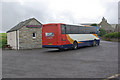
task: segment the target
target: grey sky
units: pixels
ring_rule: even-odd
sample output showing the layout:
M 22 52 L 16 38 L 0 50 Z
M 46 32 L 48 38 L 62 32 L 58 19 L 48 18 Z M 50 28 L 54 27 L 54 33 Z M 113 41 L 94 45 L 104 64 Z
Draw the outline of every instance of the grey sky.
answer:
M 3 32 L 8 30 L 16 25 L 20 22 L 33 17 L 40 21 L 42 24 L 51 23 L 68 23 L 72 24 L 85 23 L 99 23 L 101 20 L 103 16 L 107 19 L 109 23 L 113 24 L 117 24 L 118 22 L 118 0 L 29 0 L 29 2 L 26 0 L 12 0 L 14 1 L 7 0 L 3 0 L 2 3 L 2 30 Z

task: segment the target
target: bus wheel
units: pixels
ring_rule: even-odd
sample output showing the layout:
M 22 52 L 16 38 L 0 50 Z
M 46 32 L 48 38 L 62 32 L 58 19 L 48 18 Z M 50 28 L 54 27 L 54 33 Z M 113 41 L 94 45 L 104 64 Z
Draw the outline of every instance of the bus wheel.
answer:
M 95 40 L 94 39 L 93 44 L 92 46 L 96 46 L 97 45 L 97 41 Z
M 76 41 L 73 43 L 73 48 L 75 51 L 78 47 L 78 45 Z
M 59 47 L 59 51 L 64 51 L 64 49 L 60 48 Z

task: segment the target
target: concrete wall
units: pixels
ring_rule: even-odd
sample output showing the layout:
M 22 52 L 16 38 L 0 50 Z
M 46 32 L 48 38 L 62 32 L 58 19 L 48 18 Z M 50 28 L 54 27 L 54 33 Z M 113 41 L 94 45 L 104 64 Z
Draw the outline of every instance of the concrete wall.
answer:
M 19 49 L 31 49 L 38 48 L 42 48 L 42 27 L 38 28 L 29 28 L 25 26 L 20 29 L 19 30 Z M 28 25 L 40 25 L 36 20 L 32 20 Z M 36 33 L 36 38 L 33 38 L 33 33 Z
M 7 35 L 7 44 L 11 46 L 13 50 L 14 49 L 17 49 L 16 40 L 16 31 L 11 31 L 13 32 L 8 32 Z

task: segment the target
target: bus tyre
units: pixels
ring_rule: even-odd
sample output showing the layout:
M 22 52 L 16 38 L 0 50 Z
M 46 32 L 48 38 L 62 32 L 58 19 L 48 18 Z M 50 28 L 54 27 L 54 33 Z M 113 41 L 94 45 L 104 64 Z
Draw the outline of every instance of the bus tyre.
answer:
M 92 46 L 96 46 L 97 45 L 97 41 L 95 40 L 94 39 L 93 44 Z
M 73 44 L 73 48 L 75 51 L 78 47 L 78 46 L 77 42 L 74 42 Z
M 61 51 L 65 51 L 63 50 L 65 49 L 59 48 L 60 53 Z

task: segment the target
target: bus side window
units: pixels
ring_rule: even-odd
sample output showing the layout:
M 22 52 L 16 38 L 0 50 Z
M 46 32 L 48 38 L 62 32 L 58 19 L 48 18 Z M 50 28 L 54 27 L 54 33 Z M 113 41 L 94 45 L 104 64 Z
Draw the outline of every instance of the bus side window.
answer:
M 83 27 L 80 26 L 78 30 L 79 30 L 79 34 L 82 34 L 83 32 Z
M 64 34 L 66 33 L 65 26 L 66 25 L 61 25 L 61 33 Z
M 72 34 L 78 34 L 79 32 L 79 27 L 77 26 L 70 26 L 71 31 L 69 32 Z
M 67 34 L 71 34 L 71 26 L 70 25 L 66 25 L 66 32 Z
M 90 34 L 96 34 L 97 32 L 97 31 L 96 27 L 91 27 L 90 30 Z
M 74 26 L 70 26 L 70 31 L 71 29 L 70 33 L 73 34 L 75 33 L 76 27 Z
M 79 26 L 76 26 L 76 28 L 75 33 L 78 34 L 79 34 Z
M 83 34 L 86 34 L 86 27 L 83 27 Z
M 66 25 L 65 27 L 65 35 L 66 33 Z

